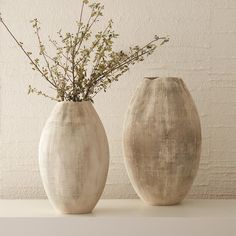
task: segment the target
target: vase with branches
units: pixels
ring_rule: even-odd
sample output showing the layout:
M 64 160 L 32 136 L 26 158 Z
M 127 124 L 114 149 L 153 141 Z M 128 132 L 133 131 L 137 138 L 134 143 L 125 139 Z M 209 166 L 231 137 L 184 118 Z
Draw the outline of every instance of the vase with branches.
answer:
M 46 193 L 53 206 L 60 211 L 66 213 L 88 213 L 92 211 L 100 197 L 104 188 L 108 171 L 109 157 L 109 151 L 107 137 L 103 126 L 92 104 L 94 97 L 101 91 L 105 91 L 135 64 L 142 61 L 156 50 L 158 45 L 162 45 L 169 41 L 168 37 L 155 36 L 150 42 L 142 46 L 131 46 L 128 51 L 122 50 L 114 50 L 114 42 L 119 36 L 113 29 L 113 20 L 108 21 L 104 29 L 94 32 L 93 27 L 103 15 L 104 6 L 99 3 L 82 0 L 81 10 L 75 32 L 68 32 L 58 31 L 56 40 L 49 36 L 49 43 L 56 53 L 52 56 L 48 52 L 48 48 L 41 38 L 41 25 L 36 17 L 31 22 L 39 47 L 38 56 L 34 57 L 32 52 L 28 51 L 22 42 L 17 39 L 4 19 L 0 15 L 0 22 L 4 27 L 28 59 L 32 67 L 36 71 L 47 81 L 54 92 L 55 96 L 29 85 L 29 94 L 34 93 L 47 97 L 58 102 L 55 106 L 42 132 L 39 145 L 39 161 L 40 171 Z M 83 13 L 86 6 L 91 12 L 85 21 Z

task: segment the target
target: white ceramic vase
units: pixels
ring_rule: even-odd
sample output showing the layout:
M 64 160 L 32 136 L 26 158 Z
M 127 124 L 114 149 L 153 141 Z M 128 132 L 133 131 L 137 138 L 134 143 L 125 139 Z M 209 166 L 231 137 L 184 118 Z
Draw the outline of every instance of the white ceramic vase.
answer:
M 107 177 L 109 161 L 109 151 L 107 139 L 104 128 L 93 106 L 90 102 L 60 102 L 56 104 L 42 132 L 39 147 L 39 159 L 40 171 L 43 183 L 47 196 L 54 207 L 62 213 L 71 213 L 75 214 L 84 213 L 90 213 L 93 209 L 98 201 L 103 191 Z
M 137 89 L 133 97 L 129 106 L 126 119 L 124 124 L 123 141 L 124 154 L 127 169 L 130 180 L 139 197 L 149 204 L 154 205 L 173 205 L 181 202 L 188 192 L 195 178 L 198 169 L 201 149 L 201 130 L 199 117 L 195 105 L 191 96 L 183 81 L 178 78 L 155 78 L 145 78 Z

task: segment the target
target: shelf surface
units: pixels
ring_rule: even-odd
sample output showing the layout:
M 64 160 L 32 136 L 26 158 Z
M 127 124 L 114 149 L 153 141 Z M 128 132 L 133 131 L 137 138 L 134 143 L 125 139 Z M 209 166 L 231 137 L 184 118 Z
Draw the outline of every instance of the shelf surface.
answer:
M 140 200 L 100 200 L 92 214 L 75 215 L 61 214 L 53 209 L 48 200 L 0 200 L 0 236 L 55 236 L 95 236 L 158 236 L 156 235 L 165 236 L 220 236 L 224 235 L 231 236 L 236 236 L 236 200 L 185 200 L 182 204 L 174 206 L 149 206 L 145 204 Z
M 138 199 L 130 199 L 120 200 L 100 200 L 94 210 L 91 214 L 76 215 L 62 214 L 54 210 L 48 200 L 0 200 L 0 217 L 84 217 L 132 217 L 205 217 L 229 217 L 236 218 L 236 200 L 185 200 L 180 205 L 170 206 L 151 206 L 147 205 Z

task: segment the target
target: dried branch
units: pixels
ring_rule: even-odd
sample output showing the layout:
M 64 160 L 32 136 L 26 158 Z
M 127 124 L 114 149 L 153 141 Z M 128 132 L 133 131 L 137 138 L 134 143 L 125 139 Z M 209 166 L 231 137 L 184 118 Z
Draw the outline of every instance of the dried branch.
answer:
M 117 51 L 113 50 L 114 42 L 119 35 L 114 32 L 112 19 L 109 22 L 105 29 L 98 32 L 93 32 L 92 29 L 95 24 L 103 14 L 104 6 L 99 3 L 89 3 L 93 0 L 82 0 L 81 9 L 75 33 L 63 33 L 61 29 L 57 32 L 58 40 L 53 40 L 49 35 L 49 41 L 56 51 L 55 56 L 51 56 L 47 53 L 46 48 L 40 37 L 40 27 L 37 19 L 30 21 L 33 25 L 39 46 L 39 54 L 45 62 L 42 64 L 40 58 L 32 59 L 32 53 L 25 50 L 22 43 L 17 40 L 0 15 L 0 21 L 14 40 L 30 61 L 33 70 L 37 70 L 41 75 L 45 79 L 51 84 L 53 89 L 57 94 L 55 99 L 43 92 L 31 87 L 29 89 L 29 93 L 34 93 L 48 97 L 57 101 L 72 101 L 76 102 L 87 101 L 93 101 L 94 96 L 101 91 L 106 91 L 114 81 L 118 81 L 119 77 L 128 71 L 131 66 L 143 61 L 145 57 L 149 56 L 156 50 L 158 45 L 161 46 L 169 41 L 169 37 L 161 37 L 155 36 L 155 38 L 140 48 L 139 46 L 130 47 L 128 53 L 123 50 Z M 86 21 L 83 16 L 84 7 L 90 8 L 90 14 Z

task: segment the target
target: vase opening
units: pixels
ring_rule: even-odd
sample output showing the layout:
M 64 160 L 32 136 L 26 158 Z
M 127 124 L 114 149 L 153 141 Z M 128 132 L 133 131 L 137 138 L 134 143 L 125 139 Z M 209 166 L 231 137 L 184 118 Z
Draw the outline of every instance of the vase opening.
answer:
M 177 81 L 182 81 L 182 79 L 181 78 L 172 76 L 168 77 L 161 77 L 155 76 L 157 77 L 144 77 L 144 79 L 151 80 L 163 80 L 174 81 L 172 80 Z
M 146 79 L 152 80 L 160 78 L 161 77 L 143 77 Z

